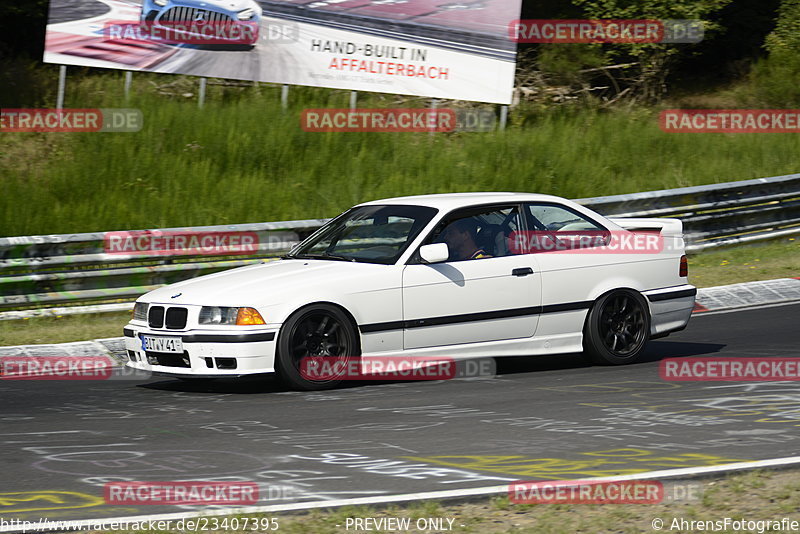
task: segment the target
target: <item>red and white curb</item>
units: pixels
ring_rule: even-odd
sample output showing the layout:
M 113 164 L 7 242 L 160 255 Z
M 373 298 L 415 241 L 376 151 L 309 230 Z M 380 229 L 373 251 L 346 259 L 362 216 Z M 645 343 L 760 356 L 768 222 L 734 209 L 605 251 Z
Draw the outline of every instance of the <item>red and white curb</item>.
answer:
M 37 358 L 46 357 L 75 357 L 98 358 L 107 358 L 111 366 L 116 367 L 121 366 L 126 361 L 124 343 L 124 338 L 108 338 L 86 341 L 66 343 L 50 344 L 21 345 L 0 347 L 0 363 L 6 358 L 33 357 Z
M 788 278 L 742 283 L 698 289 L 694 313 L 746 308 L 765 305 L 796 302 L 800 302 L 800 277 L 796 278 Z

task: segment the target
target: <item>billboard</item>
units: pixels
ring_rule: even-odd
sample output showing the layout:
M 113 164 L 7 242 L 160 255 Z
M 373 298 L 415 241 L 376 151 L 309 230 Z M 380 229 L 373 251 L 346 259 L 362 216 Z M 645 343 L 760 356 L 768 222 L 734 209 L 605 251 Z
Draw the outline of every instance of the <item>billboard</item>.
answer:
M 506 104 L 511 102 L 517 45 L 509 36 L 508 25 L 519 18 L 522 0 L 51 0 L 43 61 L 50 63 L 201 76 L 402 94 Z

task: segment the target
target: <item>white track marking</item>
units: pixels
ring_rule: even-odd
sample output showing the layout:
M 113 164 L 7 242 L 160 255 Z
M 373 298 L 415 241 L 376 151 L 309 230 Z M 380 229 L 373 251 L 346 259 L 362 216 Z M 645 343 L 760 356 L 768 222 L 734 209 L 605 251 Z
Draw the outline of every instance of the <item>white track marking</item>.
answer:
M 325 508 L 334 508 L 346 506 L 375 505 L 423 500 L 454 499 L 501 494 L 507 494 L 510 485 L 495 486 L 391 495 L 300 503 L 281 505 L 253 506 L 219 509 L 208 512 L 186 512 L 103 518 L 69 521 L 70 528 L 90 527 L 102 523 L 131 523 L 147 521 L 174 521 L 189 518 L 259 513 L 287 512 Z M 654 471 L 622 476 L 611 477 L 581 478 L 582 482 L 667 479 L 683 477 L 690 477 L 764 468 L 786 467 L 800 463 L 800 456 L 734 463 L 717 466 L 710 466 Z M 36 524 L 37 528 L 50 531 L 59 524 L 63 525 L 63 521 L 54 521 L 43 524 Z M 0 532 L 22 532 L 22 527 L 2 526 Z

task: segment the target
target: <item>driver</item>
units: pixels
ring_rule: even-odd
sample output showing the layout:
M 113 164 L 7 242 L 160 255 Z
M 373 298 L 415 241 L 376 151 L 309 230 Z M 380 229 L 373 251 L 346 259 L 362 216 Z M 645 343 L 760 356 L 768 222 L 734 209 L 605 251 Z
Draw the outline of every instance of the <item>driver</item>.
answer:
M 476 244 L 478 225 L 474 219 L 468 218 L 464 218 L 451 222 L 445 229 L 440 236 L 440 240 L 446 243 L 451 253 L 451 261 L 486 258 L 493 257 Z

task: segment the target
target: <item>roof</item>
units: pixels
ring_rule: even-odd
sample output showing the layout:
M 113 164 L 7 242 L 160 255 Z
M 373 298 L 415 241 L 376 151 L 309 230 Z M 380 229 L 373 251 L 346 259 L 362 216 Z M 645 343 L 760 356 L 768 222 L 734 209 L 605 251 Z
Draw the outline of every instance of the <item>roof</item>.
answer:
M 546 201 L 552 201 L 565 202 L 563 198 L 550 195 L 527 193 L 497 192 L 472 192 L 470 193 L 460 193 L 438 194 L 397 197 L 367 202 L 359 205 L 404 204 L 427 206 L 447 210 L 475 205 L 493 203 L 507 203 Z

